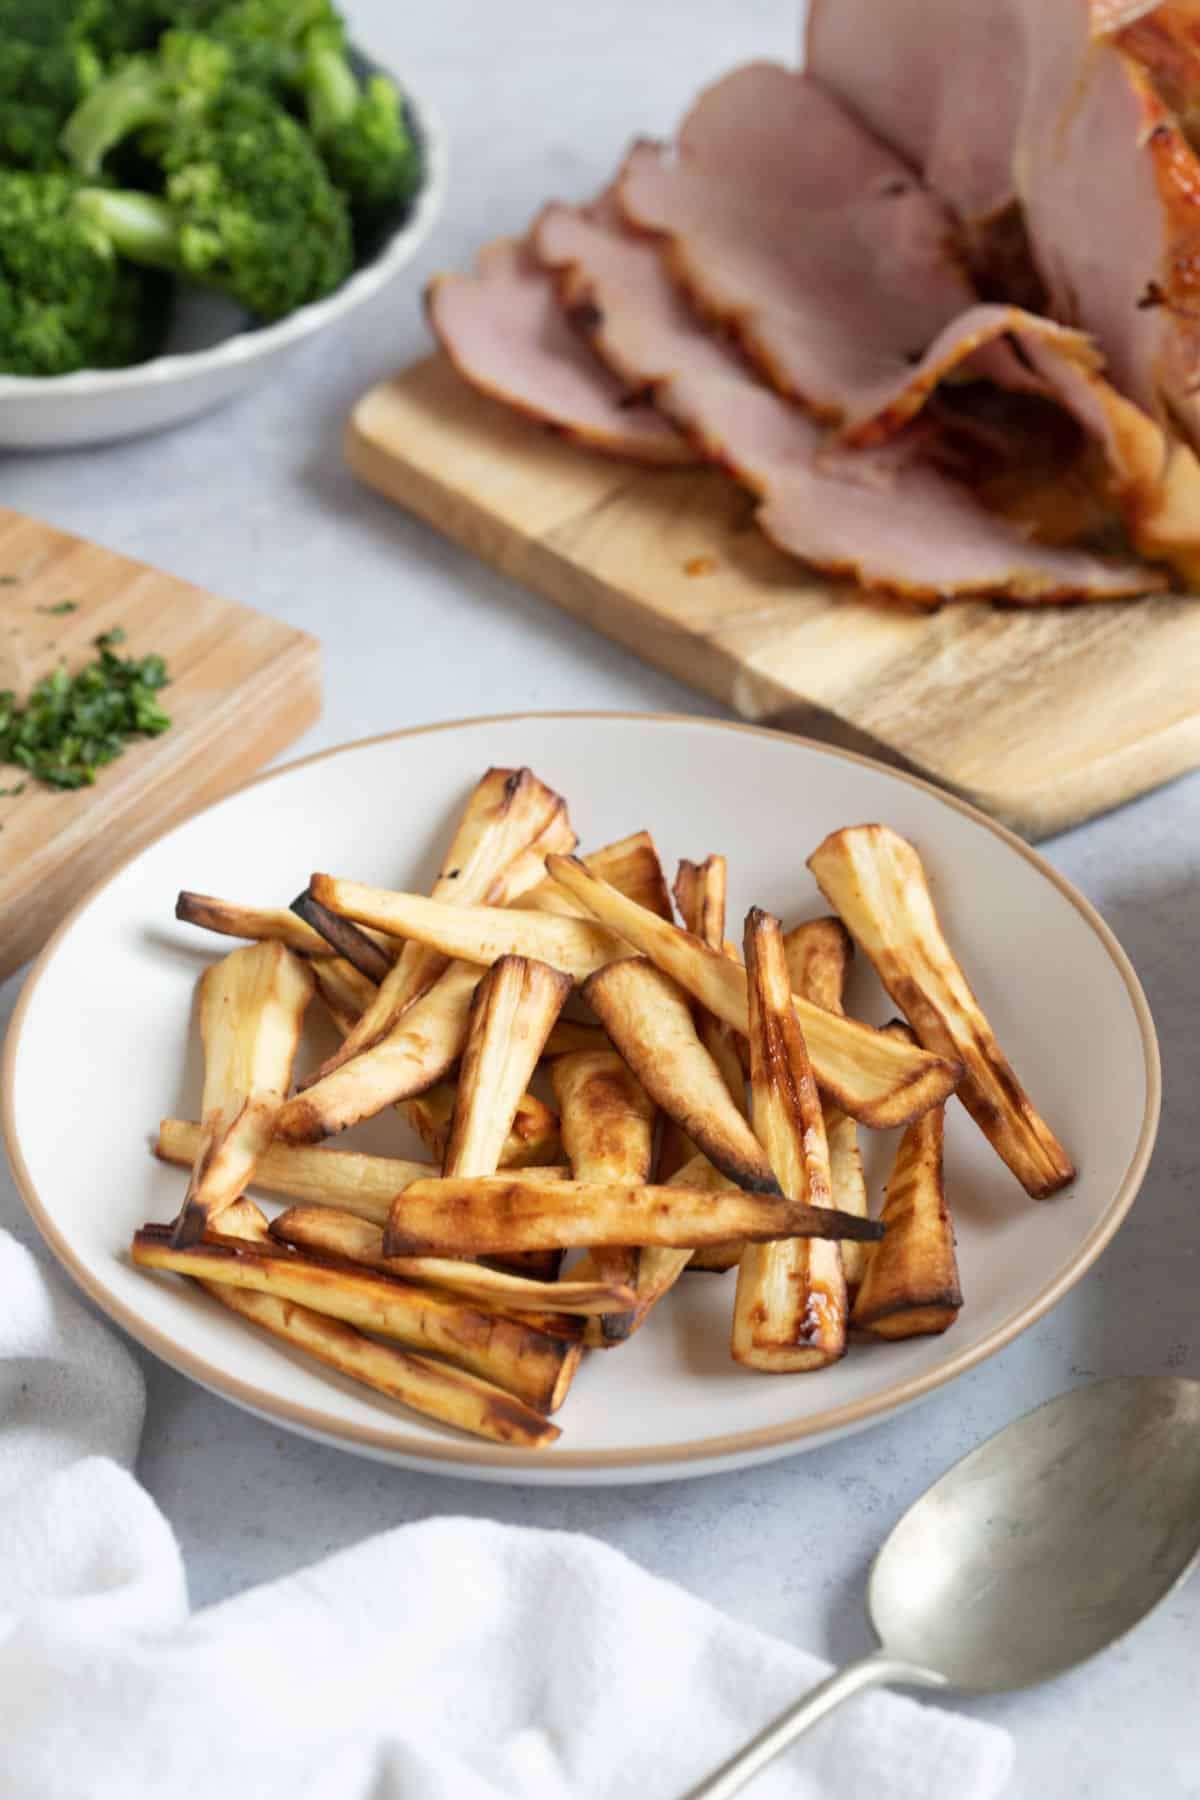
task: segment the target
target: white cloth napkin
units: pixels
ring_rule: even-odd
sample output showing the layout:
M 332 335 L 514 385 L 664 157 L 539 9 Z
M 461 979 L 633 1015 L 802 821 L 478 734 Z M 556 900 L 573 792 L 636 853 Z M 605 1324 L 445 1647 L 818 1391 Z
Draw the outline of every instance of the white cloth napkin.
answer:
M 672 1800 L 827 1671 L 812 1657 L 733 1621 L 584 1536 L 447 1518 L 394 1529 L 290 1577 L 190 1616 L 181 1559 L 169 1525 L 130 1473 L 145 1404 L 139 1372 L 127 1350 L 12 1238 L 0 1234 L 0 1794 L 22 1800 L 241 1800 Z M 944 1709 L 877 1692 L 849 1702 L 756 1781 L 755 1800 L 992 1800 L 1004 1790 L 1012 1756 L 1007 1734 Z

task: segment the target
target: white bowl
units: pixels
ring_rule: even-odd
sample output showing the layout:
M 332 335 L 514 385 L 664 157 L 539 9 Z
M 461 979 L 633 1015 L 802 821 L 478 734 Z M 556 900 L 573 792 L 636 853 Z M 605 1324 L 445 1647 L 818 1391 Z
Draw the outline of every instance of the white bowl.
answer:
M 0 374 L 0 450 L 70 448 L 131 437 L 177 423 L 215 407 L 254 384 L 310 336 L 338 322 L 377 293 L 411 260 L 428 234 L 442 202 L 446 183 L 446 143 L 437 115 L 405 85 L 405 105 L 421 143 L 425 178 L 408 217 L 371 259 L 325 299 L 303 306 L 277 323 L 254 328 L 244 325 L 245 315 L 211 295 L 182 292 L 165 353 L 141 363 L 115 369 L 81 371 L 57 377 L 34 378 Z

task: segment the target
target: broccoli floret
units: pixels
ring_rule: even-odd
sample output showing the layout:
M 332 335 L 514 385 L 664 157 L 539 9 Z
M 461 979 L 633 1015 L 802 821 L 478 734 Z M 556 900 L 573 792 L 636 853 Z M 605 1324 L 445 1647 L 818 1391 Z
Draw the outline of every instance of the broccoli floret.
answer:
M 342 34 L 319 27 L 309 32 L 301 84 L 310 128 L 336 185 L 347 195 L 359 235 L 368 234 L 402 211 L 418 188 L 421 173 L 419 150 L 405 122 L 401 94 L 385 75 L 373 75 L 362 88 L 347 60 Z
M 27 376 L 54 376 L 82 368 L 120 366 L 153 354 L 161 340 L 167 309 L 165 283 L 121 262 L 110 240 L 75 211 L 77 183 L 67 174 L 0 171 L 0 370 Z
M 63 42 L 46 45 L 0 36 L 0 165 L 37 170 L 62 166 L 58 140 L 62 125 L 100 72 L 99 59 L 85 46 Z
M 261 90 L 230 81 L 205 102 L 176 108 L 157 120 L 143 113 L 139 125 L 154 124 L 153 147 L 164 177 L 163 196 L 89 188 L 76 205 L 131 260 L 171 270 L 198 283 L 224 291 L 262 321 L 275 320 L 336 288 L 353 267 L 348 210 L 303 128 Z M 102 97 L 99 89 L 84 105 Z
M 175 31 L 165 34 L 157 52 L 130 57 L 115 72 L 93 87 L 69 118 L 61 134 L 61 148 L 76 171 L 85 178 L 96 178 L 110 152 L 136 134 L 162 137 L 180 119 L 205 113 L 218 99 L 233 77 L 233 59 L 228 49 L 204 35 Z

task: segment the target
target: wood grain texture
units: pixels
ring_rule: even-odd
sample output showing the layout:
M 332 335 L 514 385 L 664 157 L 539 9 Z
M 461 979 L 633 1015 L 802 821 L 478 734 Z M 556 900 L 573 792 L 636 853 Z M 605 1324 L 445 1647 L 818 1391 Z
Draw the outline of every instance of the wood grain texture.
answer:
M 752 500 L 725 477 L 705 469 L 649 470 L 584 451 L 467 388 L 441 356 L 433 356 L 364 396 L 346 436 L 348 461 L 361 479 L 577 617 L 745 717 L 868 752 L 947 786 L 1035 840 L 1105 811 L 1200 764 L 1200 601 L 1189 597 L 1018 610 L 988 603 L 956 603 L 931 613 L 869 598 L 853 587 L 831 582 L 772 548 L 752 524 Z
M 0 765 L 0 787 L 26 786 L 21 794 L 0 796 L 0 977 L 9 973 L 34 953 L 73 904 L 88 888 L 154 836 L 253 773 L 315 721 L 320 711 L 319 646 L 314 639 L 269 617 L 19 514 L 0 508 L 0 685 L 23 695 L 61 660 L 72 672 L 95 656 L 94 637 L 119 625 L 127 635 L 122 655 L 163 654 L 172 680 L 161 698 L 173 726 L 160 738 L 136 741 L 85 790 L 56 794 L 12 766 Z M 59 617 L 47 609 L 71 600 L 77 610 Z

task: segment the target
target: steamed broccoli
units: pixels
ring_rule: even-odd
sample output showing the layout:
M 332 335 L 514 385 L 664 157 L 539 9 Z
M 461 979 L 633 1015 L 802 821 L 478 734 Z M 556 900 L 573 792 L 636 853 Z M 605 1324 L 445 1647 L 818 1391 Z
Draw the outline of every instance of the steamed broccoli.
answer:
M 118 366 L 140 360 L 157 350 L 166 316 L 164 283 L 120 261 L 109 238 L 75 212 L 77 183 L 67 174 L 0 171 L 0 370 L 27 376 L 61 375 L 80 368 Z
M 169 84 L 155 96 L 152 80 L 148 92 L 135 99 L 126 85 L 119 99 L 129 130 L 154 127 L 147 139 L 164 177 L 163 196 L 95 188 L 81 193 L 76 207 L 132 261 L 168 270 L 227 293 L 261 321 L 272 321 L 336 288 L 352 269 L 351 234 L 346 206 L 303 128 L 261 90 L 229 80 L 210 93 L 200 83 L 185 104 Z M 91 167 L 93 147 L 76 128 L 85 110 L 104 103 L 103 87 L 89 97 L 68 131 L 81 167 Z M 130 82 L 135 71 L 127 69 L 104 86 Z
M 420 184 L 419 151 L 404 118 L 401 95 L 386 76 L 373 75 L 362 88 L 348 62 L 342 33 L 318 26 L 308 33 L 300 86 L 304 96 L 309 127 L 336 185 L 346 194 L 359 232 L 370 232 L 407 204 Z

